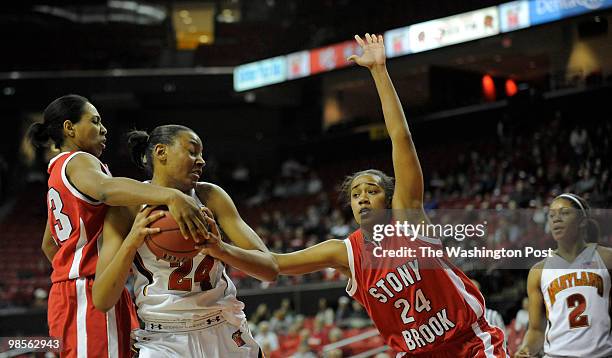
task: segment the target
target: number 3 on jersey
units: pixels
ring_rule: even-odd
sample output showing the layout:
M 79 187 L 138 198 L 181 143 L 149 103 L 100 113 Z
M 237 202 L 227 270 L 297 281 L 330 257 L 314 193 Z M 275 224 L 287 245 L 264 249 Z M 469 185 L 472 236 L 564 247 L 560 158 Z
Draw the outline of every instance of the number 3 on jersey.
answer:
M 48 206 L 51 210 L 53 215 L 54 221 L 54 227 L 57 238 L 61 243 L 69 238 L 72 231 L 72 227 L 70 219 L 67 215 L 62 212 L 63 207 L 63 203 L 59 193 L 56 189 L 50 188 L 48 192 Z
M 168 280 L 168 290 L 185 291 L 190 292 L 192 289 L 192 281 L 200 282 L 201 290 L 204 291 L 211 289 L 210 276 L 209 274 L 214 264 L 214 259 L 210 256 L 205 256 L 198 266 L 194 274 L 193 279 L 185 277 L 191 273 L 193 266 L 193 258 L 180 263 L 171 263 L 170 267 L 178 267 L 170 273 Z

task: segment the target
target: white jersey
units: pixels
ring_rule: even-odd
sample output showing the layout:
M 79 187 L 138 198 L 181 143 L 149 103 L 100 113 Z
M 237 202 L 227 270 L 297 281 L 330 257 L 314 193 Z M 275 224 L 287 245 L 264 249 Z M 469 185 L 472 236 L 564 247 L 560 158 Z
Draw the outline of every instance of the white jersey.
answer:
M 544 346 L 544 351 L 548 357 L 605 357 L 612 356 L 611 322 L 609 313 L 611 280 L 608 269 L 597 251 L 597 244 L 591 244 L 580 253 L 572 263 L 568 262 L 557 255 L 547 258 L 543 268 L 541 280 L 541 288 L 547 311 L 547 325 Z
M 133 269 L 136 275 L 134 286 L 135 299 L 138 311 L 138 315 L 145 323 L 149 321 L 174 323 L 183 322 L 191 322 L 220 311 L 223 318 L 235 326 L 239 326 L 247 319 L 243 312 L 244 304 L 236 298 L 236 287 L 225 272 L 223 263 L 207 255 L 199 254 L 193 258 L 180 264 L 172 264 L 166 261 L 158 260 L 146 245 L 142 245 L 138 250 L 133 263 Z M 203 205 L 193 189 L 191 196 L 201 205 Z

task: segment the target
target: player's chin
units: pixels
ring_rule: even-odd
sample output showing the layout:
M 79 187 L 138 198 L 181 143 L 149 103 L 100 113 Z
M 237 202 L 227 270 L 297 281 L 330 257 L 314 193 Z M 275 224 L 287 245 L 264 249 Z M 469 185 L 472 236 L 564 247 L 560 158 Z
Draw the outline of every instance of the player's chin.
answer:
M 189 189 L 195 188 L 198 182 L 199 178 L 200 177 L 195 177 L 190 175 L 190 176 L 183 181 L 183 184 L 184 188 Z
M 197 184 L 200 178 L 200 176 L 194 173 L 190 173 L 187 179 L 187 183 L 188 182 L 193 186 Z
M 100 146 L 96 146 L 95 148 L 90 151 L 94 156 L 99 158 L 102 154 L 103 153 L 104 147 Z

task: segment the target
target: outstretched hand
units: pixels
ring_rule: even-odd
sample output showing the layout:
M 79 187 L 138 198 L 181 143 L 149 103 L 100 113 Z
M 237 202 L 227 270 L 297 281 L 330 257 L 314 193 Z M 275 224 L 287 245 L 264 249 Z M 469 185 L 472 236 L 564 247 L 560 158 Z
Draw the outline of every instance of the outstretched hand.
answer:
M 386 58 L 383 39 L 383 35 L 371 35 L 367 32 L 365 35 L 365 42 L 359 35 L 355 35 L 355 39 L 362 49 L 363 53 L 361 56 L 353 55 L 348 58 L 347 61 L 351 61 L 361 66 L 371 69 L 375 66 L 380 65 L 385 65 Z

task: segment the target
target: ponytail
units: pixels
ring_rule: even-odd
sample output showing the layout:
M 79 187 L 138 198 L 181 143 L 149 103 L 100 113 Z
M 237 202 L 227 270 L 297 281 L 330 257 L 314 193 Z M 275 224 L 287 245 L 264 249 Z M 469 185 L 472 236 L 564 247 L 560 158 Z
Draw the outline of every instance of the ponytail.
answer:
M 46 147 L 50 138 L 47 126 L 43 123 L 37 122 L 32 124 L 29 128 L 27 132 L 27 136 L 31 141 L 36 148 Z
M 85 97 L 73 94 L 69 94 L 56 99 L 47 106 L 43 113 L 44 123 L 33 123 L 28 130 L 28 136 L 36 147 L 46 147 L 50 139 L 52 141 L 59 150 L 64 141 L 64 132 L 63 128 L 65 120 L 68 120 L 75 124 L 79 122 L 84 112 L 84 105 L 90 101 Z
M 147 132 L 143 131 L 134 130 L 127 133 L 128 148 L 132 162 L 140 169 L 147 169 L 147 165 L 150 161 L 146 157 L 147 148 L 149 144 L 149 136 Z

